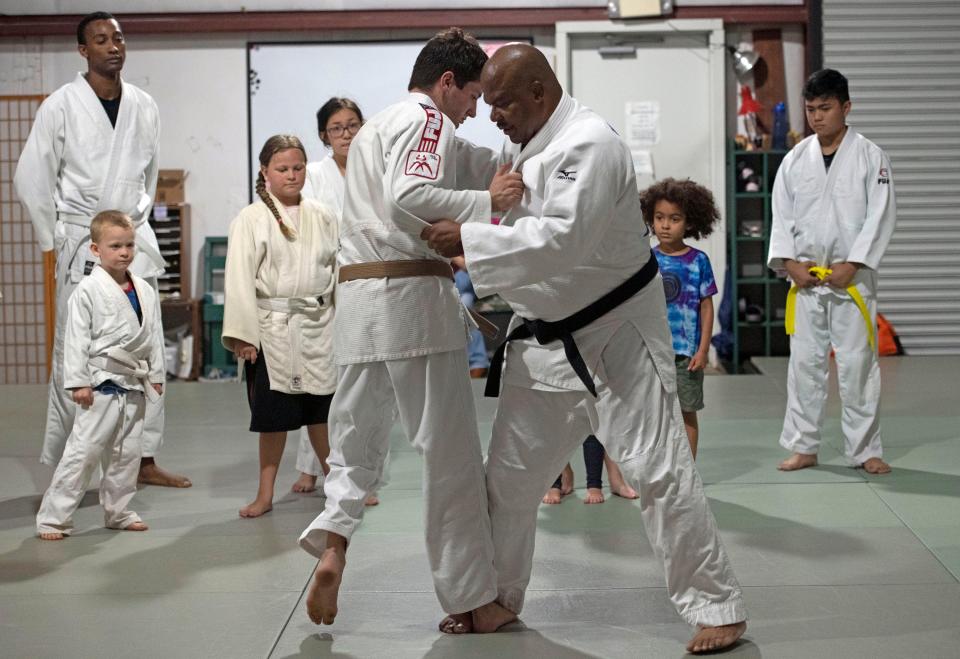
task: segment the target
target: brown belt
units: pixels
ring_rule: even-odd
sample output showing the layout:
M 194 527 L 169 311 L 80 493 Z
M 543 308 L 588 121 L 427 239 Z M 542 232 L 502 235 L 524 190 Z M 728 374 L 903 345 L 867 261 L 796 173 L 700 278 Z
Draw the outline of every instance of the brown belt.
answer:
M 454 280 L 453 270 L 449 264 L 437 260 L 428 259 L 420 260 L 385 261 L 346 265 L 339 268 L 338 283 L 362 279 L 416 277 L 414 276 L 435 276 Z M 492 339 L 496 339 L 499 334 L 499 328 L 494 324 L 472 309 L 466 309 L 482 333 Z

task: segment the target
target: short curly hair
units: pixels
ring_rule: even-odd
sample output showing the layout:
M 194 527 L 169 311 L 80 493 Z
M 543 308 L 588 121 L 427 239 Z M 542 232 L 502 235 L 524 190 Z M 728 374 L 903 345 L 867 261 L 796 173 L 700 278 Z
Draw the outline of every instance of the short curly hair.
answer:
M 659 201 L 665 200 L 681 208 L 686 218 L 685 238 L 701 239 L 711 234 L 715 225 L 721 218 L 711 190 L 688 179 L 680 181 L 673 178 L 665 178 L 649 187 L 640 194 L 640 200 L 643 218 L 648 225 L 653 226 L 654 209 Z

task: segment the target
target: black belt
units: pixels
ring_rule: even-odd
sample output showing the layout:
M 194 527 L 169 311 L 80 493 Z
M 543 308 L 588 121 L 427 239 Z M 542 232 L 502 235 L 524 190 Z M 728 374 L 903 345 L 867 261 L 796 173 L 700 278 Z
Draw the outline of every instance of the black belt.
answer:
M 509 333 L 502 344 L 496 349 L 491 362 L 485 388 L 485 396 L 496 398 L 499 394 L 501 377 L 506 346 L 509 341 L 535 337 L 539 344 L 543 345 L 559 339 L 563 342 L 565 354 L 575 372 L 591 394 L 597 396 L 595 385 L 572 336 L 573 333 L 597 320 L 631 298 L 648 284 L 658 274 L 658 264 L 655 256 L 651 250 L 650 258 L 644 266 L 627 280 L 594 302 L 564 319 L 551 322 L 539 320 L 529 320 L 521 318 L 522 323 Z

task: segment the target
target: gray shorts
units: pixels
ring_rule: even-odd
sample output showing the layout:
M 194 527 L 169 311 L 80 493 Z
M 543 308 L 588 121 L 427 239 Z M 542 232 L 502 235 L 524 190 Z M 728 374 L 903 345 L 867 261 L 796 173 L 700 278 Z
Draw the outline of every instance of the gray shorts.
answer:
M 680 405 L 682 412 L 695 412 L 704 408 L 703 393 L 703 387 L 704 371 L 702 370 L 692 372 L 687 370 L 691 360 L 687 355 L 676 355 L 675 361 L 676 365 L 677 387 Z

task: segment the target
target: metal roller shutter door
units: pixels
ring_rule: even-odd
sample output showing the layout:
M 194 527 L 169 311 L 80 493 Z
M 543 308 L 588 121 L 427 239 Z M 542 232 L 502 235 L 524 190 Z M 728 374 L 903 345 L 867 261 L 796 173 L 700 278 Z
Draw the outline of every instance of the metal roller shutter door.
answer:
M 908 354 L 960 354 L 960 3 L 955 0 L 823 0 L 823 32 L 824 66 L 842 71 L 850 81 L 853 108 L 848 122 L 887 152 L 891 160 L 898 205 L 898 226 L 881 266 L 879 309 L 894 325 Z

